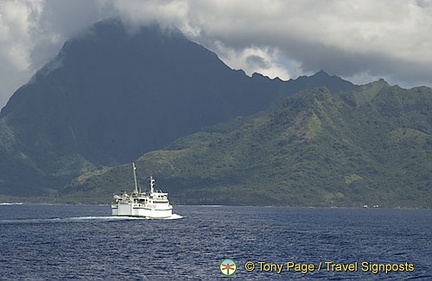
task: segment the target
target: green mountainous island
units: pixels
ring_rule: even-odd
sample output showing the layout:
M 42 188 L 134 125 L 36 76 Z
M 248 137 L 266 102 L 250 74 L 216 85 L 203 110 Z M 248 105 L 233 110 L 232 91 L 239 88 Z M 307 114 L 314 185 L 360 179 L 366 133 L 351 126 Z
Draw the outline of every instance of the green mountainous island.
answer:
M 149 26 L 132 33 L 117 19 L 98 23 L 78 36 L 67 41 L 56 58 L 35 74 L 31 81 L 16 91 L 0 114 L 0 200 L 7 201 L 56 202 L 65 203 L 110 203 L 113 193 L 134 188 L 130 161 L 136 161 L 140 186 L 144 187 L 148 176 L 153 175 L 162 189 L 169 193 L 172 204 L 211 204 L 297 206 L 348 206 L 413 207 L 432 208 L 432 89 L 425 87 L 406 89 L 389 85 L 383 80 L 359 86 L 321 71 L 312 76 L 286 81 L 272 79 L 256 74 L 249 78 L 244 72 L 230 69 L 210 51 L 184 37 L 180 32 Z

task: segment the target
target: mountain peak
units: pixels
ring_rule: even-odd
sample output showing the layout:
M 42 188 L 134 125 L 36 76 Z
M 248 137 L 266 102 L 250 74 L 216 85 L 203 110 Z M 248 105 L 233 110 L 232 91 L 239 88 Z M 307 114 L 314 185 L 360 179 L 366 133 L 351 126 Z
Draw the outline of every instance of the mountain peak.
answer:
M 322 69 L 316 73 L 310 77 L 330 77 L 330 75 Z
M 300 84 L 307 83 L 309 87 L 308 88 L 320 87 L 323 86 L 329 89 L 331 93 L 337 93 L 342 91 L 349 92 L 356 90 L 358 86 L 352 83 L 337 76 L 333 75 L 329 75 L 328 73 L 321 69 L 320 71 L 311 76 L 302 76 L 296 79 L 297 80 L 293 80 L 287 81 L 295 84 L 300 83 Z
M 288 96 L 307 89 L 324 86 L 332 92 L 349 91 L 355 86 L 349 82 L 321 71 L 310 77 L 303 77 L 285 82 L 256 74 L 249 78 L 243 71 L 234 71 L 226 65 L 212 52 L 200 45 L 189 40 L 177 30 L 166 28 L 154 24 L 134 29 L 116 18 L 99 22 L 77 36 L 68 40 L 56 58 L 36 73 L 31 82 L 18 89 L 0 113 L 0 151 L 13 151 L 6 157 L 0 157 L 0 167 L 9 167 L 12 172 L 0 174 L 0 191 L 9 189 L 10 194 L 18 194 L 12 186 L 20 186 L 26 195 L 29 188 L 39 195 L 46 186 L 60 187 L 72 177 L 100 166 L 111 166 L 132 161 L 147 152 L 164 148 L 177 138 L 193 133 L 204 127 L 226 122 L 237 116 L 249 116 L 278 105 Z M 40 178 L 20 182 L 20 174 L 12 171 L 20 171 L 25 166 Z M 13 149 L 4 146 L 1 137 L 7 133 L 18 133 L 9 139 L 14 139 Z

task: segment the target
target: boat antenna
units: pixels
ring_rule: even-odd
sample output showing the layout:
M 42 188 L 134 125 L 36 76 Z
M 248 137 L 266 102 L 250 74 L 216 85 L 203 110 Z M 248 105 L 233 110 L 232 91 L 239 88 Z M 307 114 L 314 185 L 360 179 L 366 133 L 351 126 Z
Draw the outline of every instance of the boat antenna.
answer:
M 132 162 L 133 169 L 134 179 L 135 188 L 134 192 L 137 193 L 138 193 L 138 187 L 136 173 L 136 167 L 134 162 Z

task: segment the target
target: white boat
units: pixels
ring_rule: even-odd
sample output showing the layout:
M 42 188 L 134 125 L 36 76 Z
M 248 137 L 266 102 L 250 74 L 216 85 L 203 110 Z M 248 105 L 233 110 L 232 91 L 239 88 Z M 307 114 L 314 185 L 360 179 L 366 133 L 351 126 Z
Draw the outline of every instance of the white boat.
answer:
M 169 203 L 168 198 L 168 193 L 164 193 L 160 190 L 155 190 L 155 181 L 151 175 L 150 178 L 150 190 L 148 193 L 142 192 L 138 188 L 136 174 L 136 167 L 134 163 L 132 163 L 135 186 L 135 188 L 133 192 L 129 194 L 125 192 L 121 195 L 114 195 L 115 202 L 112 205 L 112 216 L 126 216 L 137 217 L 156 218 L 160 219 L 172 217 L 172 207 Z

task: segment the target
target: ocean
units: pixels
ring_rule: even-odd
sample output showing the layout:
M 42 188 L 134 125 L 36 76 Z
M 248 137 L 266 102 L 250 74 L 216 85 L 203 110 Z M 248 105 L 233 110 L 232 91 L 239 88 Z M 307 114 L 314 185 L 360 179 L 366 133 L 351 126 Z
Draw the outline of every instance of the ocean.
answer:
M 172 219 L 162 220 L 111 217 L 109 205 L 46 205 L 26 204 L 18 205 L 0 204 L 0 280 L 220 280 L 432 280 L 432 210 L 414 209 L 381 209 L 259 207 L 209 206 L 174 206 L 175 215 Z

